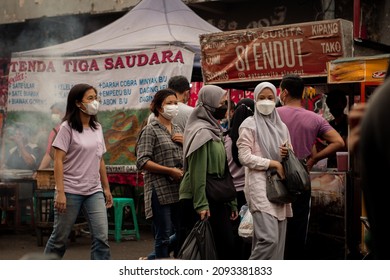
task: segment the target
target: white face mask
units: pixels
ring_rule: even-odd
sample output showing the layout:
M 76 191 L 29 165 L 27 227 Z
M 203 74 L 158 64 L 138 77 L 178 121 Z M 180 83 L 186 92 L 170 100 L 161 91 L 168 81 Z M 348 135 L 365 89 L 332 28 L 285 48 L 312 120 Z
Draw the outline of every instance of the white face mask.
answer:
M 96 115 L 98 112 L 100 103 L 96 100 L 91 101 L 93 102 L 87 103 L 82 103 L 86 108 L 86 110 L 83 110 L 80 106 L 80 110 L 85 113 L 89 115 Z
M 268 115 L 272 113 L 275 107 L 275 102 L 271 100 L 265 99 L 264 100 L 260 100 L 256 102 L 256 107 L 259 112 L 264 115 Z
M 163 108 L 163 112 L 161 112 L 161 115 L 165 118 L 169 120 L 170 120 L 177 116 L 178 112 L 178 105 L 171 104 L 173 105 L 165 105 Z
M 52 114 L 51 117 L 52 122 L 55 124 L 57 124 L 61 122 L 61 118 L 59 114 Z

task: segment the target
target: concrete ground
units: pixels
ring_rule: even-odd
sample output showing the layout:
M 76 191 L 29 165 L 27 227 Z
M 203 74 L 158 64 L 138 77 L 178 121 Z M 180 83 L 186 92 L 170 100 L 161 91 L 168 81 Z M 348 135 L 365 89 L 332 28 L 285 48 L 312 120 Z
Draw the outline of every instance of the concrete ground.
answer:
M 36 236 L 34 230 L 21 230 L 17 231 L 0 229 L 0 260 L 18 260 L 22 258 L 38 258 L 42 257 L 42 253 L 48 238 L 48 233 L 45 234 L 43 240 L 43 246 L 38 246 Z M 112 258 L 114 260 L 137 260 L 141 257 L 147 256 L 153 249 L 153 239 L 149 225 L 144 225 L 140 227 L 140 240 L 136 240 L 131 238 L 126 239 L 117 244 L 110 235 L 110 243 Z M 308 259 L 317 260 L 341 260 L 345 258 L 344 245 L 338 241 L 332 241 L 316 235 L 309 235 L 308 242 L 308 250 L 307 255 Z M 68 247 L 63 260 L 90 260 L 90 249 L 91 243 L 89 235 L 81 232 L 76 237 L 74 241 L 69 240 Z
M 17 231 L 0 229 L 0 260 L 17 260 L 26 257 L 39 258 L 45 247 L 37 245 L 37 239 L 34 230 L 21 230 Z M 138 260 L 139 257 L 146 256 L 153 248 L 153 239 L 150 228 L 151 227 L 145 226 L 140 228 L 140 240 L 122 240 L 122 242 L 118 243 L 110 237 L 110 243 L 112 258 L 114 260 Z M 89 235 L 81 232 L 76 237 L 74 241 L 69 240 L 69 245 L 64 257 L 65 260 L 90 260 L 90 249 L 91 243 Z M 48 238 L 48 234 L 46 234 L 43 240 L 44 246 Z

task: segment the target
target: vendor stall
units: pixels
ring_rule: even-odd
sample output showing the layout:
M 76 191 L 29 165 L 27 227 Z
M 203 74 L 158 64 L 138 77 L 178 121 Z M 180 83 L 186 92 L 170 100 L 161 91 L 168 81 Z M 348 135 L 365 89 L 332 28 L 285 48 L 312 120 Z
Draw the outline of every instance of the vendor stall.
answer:
M 108 181 L 109 181 L 112 194 L 115 197 L 130 197 L 134 199 L 137 216 L 140 225 L 146 223 L 144 209 L 144 188 L 143 173 L 137 169 L 135 165 L 108 165 L 106 166 Z
M 346 258 L 348 248 L 346 243 L 347 235 L 347 178 L 348 174 L 345 172 L 339 172 L 336 170 L 328 170 L 326 171 L 315 171 L 310 173 L 312 188 L 312 205 L 311 209 L 308 239 L 308 257 L 311 259 L 342 259 Z
M 381 55 L 346 58 L 342 58 L 331 61 L 327 63 L 328 75 L 328 85 L 338 87 L 347 85 L 352 91 L 354 95 L 350 96 L 350 107 L 353 103 L 362 102 L 367 102 L 370 97 L 378 86 L 383 83 L 389 63 L 390 58 L 390 54 L 385 54 Z M 366 214 L 364 207 L 364 200 L 362 196 L 361 189 L 360 166 L 356 156 L 349 152 L 348 163 L 350 167 L 351 186 L 350 187 L 348 208 L 349 216 L 348 230 L 349 234 L 348 237 L 351 248 L 359 247 L 359 253 L 363 255 L 367 254 L 367 248 L 364 241 L 367 229 L 367 226 L 364 225 Z
M 17 230 L 21 229 L 26 226 L 34 228 L 33 197 L 33 191 L 36 185 L 36 181 L 32 177 L 32 171 L 30 170 L 7 169 L 7 170 L 2 169 L 0 172 L 0 209 L 1 219 L 0 228 L 3 228 Z
M 366 102 L 376 87 L 382 83 L 385 77 L 390 58 L 390 54 L 384 54 L 380 55 L 360 57 L 342 58 L 327 62 L 328 76 L 328 84 L 347 84 L 355 83 L 359 84 L 360 92 L 360 97 L 358 102 Z

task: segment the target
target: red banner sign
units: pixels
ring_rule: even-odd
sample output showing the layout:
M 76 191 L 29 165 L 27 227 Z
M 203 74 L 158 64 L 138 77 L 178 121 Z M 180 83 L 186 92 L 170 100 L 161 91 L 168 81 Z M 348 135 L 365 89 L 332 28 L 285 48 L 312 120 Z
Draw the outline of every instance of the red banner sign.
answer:
M 205 82 L 214 84 L 232 82 L 241 82 L 280 79 L 286 74 L 293 73 L 298 74 L 303 77 L 310 77 L 327 76 L 326 62 L 339 58 L 352 56 L 352 23 L 341 19 L 331 20 L 261 28 L 206 34 L 200 36 L 203 78 Z

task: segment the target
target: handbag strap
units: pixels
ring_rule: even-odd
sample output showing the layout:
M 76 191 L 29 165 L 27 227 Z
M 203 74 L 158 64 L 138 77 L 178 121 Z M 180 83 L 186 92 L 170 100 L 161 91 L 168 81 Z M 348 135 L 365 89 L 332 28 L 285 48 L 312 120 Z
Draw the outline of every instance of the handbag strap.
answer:
M 229 173 L 230 175 L 230 170 L 227 158 L 225 155 L 225 169 L 224 176 L 225 176 Z

